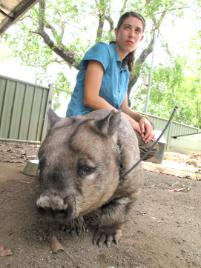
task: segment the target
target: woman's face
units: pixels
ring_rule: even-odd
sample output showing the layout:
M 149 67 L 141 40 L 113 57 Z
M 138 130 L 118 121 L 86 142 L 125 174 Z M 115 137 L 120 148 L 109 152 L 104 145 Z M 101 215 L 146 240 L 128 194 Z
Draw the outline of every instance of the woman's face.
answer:
M 119 29 L 115 29 L 116 41 L 119 54 L 121 59 L 122 59 L 129 53 L 133 51 L 137 48 L 139 43 L 143 38 L 143 25 L 142 21 L 135 17 L 131 16 L 127 18 L 126 18 L 122 24 L 121 25 Z

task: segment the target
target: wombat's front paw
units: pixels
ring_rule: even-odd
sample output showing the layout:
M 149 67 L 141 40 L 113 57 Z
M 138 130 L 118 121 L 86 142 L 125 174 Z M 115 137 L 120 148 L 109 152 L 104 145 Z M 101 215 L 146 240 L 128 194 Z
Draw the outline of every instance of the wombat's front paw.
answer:
M 84 221 L 83 217 L 79 217 L 71 221 L 69 222 L 71 223 L 66 224 L 65 227 L 64 231 L 71 234 L 72 235 L 77 235 L 81 234 L 81 233 L 86 231 L 87 228 L 86 227 L 85 221 Z
M 95 231 L 93 239 L 93 244 L 100 246 L 104 244 L 106 244 L 106 246 L 111 246 L 112 242 L 113 243 L 117 245 L 119 241 L 121 236 L 122 236 L 122 232 L 121 229 L 117 229 L 113 227 L 100 227 Z

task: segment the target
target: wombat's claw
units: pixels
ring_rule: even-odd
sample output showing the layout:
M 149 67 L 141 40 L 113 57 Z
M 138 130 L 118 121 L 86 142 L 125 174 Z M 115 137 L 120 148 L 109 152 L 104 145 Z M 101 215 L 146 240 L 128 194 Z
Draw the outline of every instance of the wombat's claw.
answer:
M 76 235 L 80 235 L 81 233 L 86 231 L 87 230 L 85 222 L 83 218 L 84 217 L 80 217 L 75 219 L 74 219 L 69 223 L 65 226 L 65 232 L 67 232 L 73 236 Z
M 99 246 L 106 244 L 107 247 L 110 247 L 112 243 L 116 244 L 117 245 L 119 241 L 122 234 L 122 231 L 120 229 L 114 230 L 108 230 L 100 229 L 96 231 L 93 238 L 93 244 L 95 244 Z

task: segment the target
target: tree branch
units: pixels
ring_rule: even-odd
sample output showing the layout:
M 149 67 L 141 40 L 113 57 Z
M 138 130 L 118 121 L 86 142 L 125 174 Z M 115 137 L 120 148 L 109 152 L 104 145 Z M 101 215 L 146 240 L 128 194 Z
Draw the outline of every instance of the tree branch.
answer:
M 155 34 L 153 34 L 152 38 L 147 48 L 143 50 L 138 59 L 136 60 L 135 65 L 134 72 L 131 73 L 130 79 L 128 87 L 128 95 L 129 97 L 132 88 L 137 81 L 139 77 L 141 68 L 146 59 L 153 50 L 153 48 L 155 40 Z
M 124 0 L 123 5 L 120 11 L 120 14 L 123 14 L 125 11 L 128 0 Z
M 56 29 L 46 21 L 45 25 L 46 27 L 46 28 L 50 29 L 54 37 L 57 38 L 58 35 Z
M 154 43 L 155 43 L 155 39 L 158 37 L 159 29 L 164 18 L 167 12 L 167 10 L 163 11 L 158 21 L 155 21 L 153 17 L 152 19 L 154 26 L 152 30 L 152 37 L 146 49 L 143 50 L 139 57 L 136 61 L 134 71 L 135 72 L 131 73 L 130 79 L 128 87 L 128 95 L 129 97 L 132 88 L 137 81 L 139 77 L 141 68 L 146 59 L 153 51 Z
M 96 2 L 98 10 L 98 16 L 99 20 L 98 25 L 96 37 L 96 42 L 101 40 L 103 34 L 103 30 L 104 24 L 106 13 L 106 6 L 104 0 L 100 0 L 99 4 L 96 0 Z
M 146 0 L 145 3 L 145 7 L 150 4 L 151 0 Z
M 35 32 L 43 38 L 43 40 L 47 46 L 59 56 L 66 62 L 71 66 L 72 65 L 76 68 L 78 69 L 78 65 L 75 62 L 75 56 L 74 52 L 64 49 L 64 47 L 61 43 L 59 47 L 57 44 L 54 43 L 54 42 L 45 31 L 45 25 L 47 25 L 51 30 L 54 36 L 58 37 L 58 35 L 56 31 L 49 23 L 45 22 L 45 2 L 44 0 L 40 0 L 39 3 L 39 23 L 38 32 Z
M 156 22 L 152 19 L 154 22 L 155 28 L 154 26 L 154 31 L 158 30 L 156 31 L 158 31 L 164 18 L 168 11 L 166 10 L 162 12 L 160 17 L 158 21 Z
M 174 8 L 166 10 L 166 12 L 168 12 L 176 10 L 180 10 L 185 9 L 192 8 L 192 6 L 186 6 L 182 7 Z M 159 14 L 164 12 L 162 11 L 161 12 L 157 12 L 154 14 Z
M 98 17 L 99 17 L 98 28 L 97 27 L 96 42 L 97 42 L 101 40 L 103 34 L 104 20 L 104 16 L 101 14 L 99 14 Z
M 44 27 L 45 15 L 45 2 L 44 0 L 40 0 L 39 3 L 39 14 L 38 19 L 39 23 L 39 27 L 38 31 L 40 32 L 43 31 Z
M 108 22 L 110 26 L 110 31 L 113 31 L 114 29 L 114 23 L 112 19 L 109 15 L 106 15 L 105 18 Z
M 41 31 L 37 33 L 42 37 L 46 45 L 51 49 L 59 56 L 70 65 L 72 65 L 77 68 L 79 67 L 73 64 L 75 60 L 74 61 L 74 56 L 75 56 L 73 52 L 69 51 L 66 51 L 62 48 L 57 47 L 55 44 L 50 38 L 47 33 L 43 30 L 41 30 Z

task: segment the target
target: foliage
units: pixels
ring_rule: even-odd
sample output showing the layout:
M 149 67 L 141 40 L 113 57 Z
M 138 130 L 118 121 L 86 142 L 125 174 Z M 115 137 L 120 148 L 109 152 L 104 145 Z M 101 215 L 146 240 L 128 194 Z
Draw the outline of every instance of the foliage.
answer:
M 154 71 L 152 80 L 151 91 L 149 106 L 149 113 L 153 115 L 159 116 L 163 118 L 168 118 L 172 109 L 176 105 L 180 108 L 175 116 L 175 120 L 179 122 L 185 123 L 191 125 L 201 128 L 201 93 L 200 86 L 201 80 L 200 76 L 196 76 L 191 73 L 187 75 L 184 71 L 189 70 L 188 62 L 183 58 L 176 58 L 174 62 L 169 66 L 158 66 Z M 144 85 L 136 94 L 133 98 L 136 99 L 144 99 L 146 96 L 146 88 Z M 143 108 L 141 105 L 143 101 L 139 102 L 134 105 L 136 109 L 143 110 Z
M 60 100 L 61 94 L 62 92 L 62 96 L 70 95 L 71 91 L 71 87 L 69 82 L 64 74 L 60 72 L 57 76 L 57 78 L 54 84 L 52 85 L 53 89 L 53 109 L 55 109 L 55 110 L 60 107 Z

